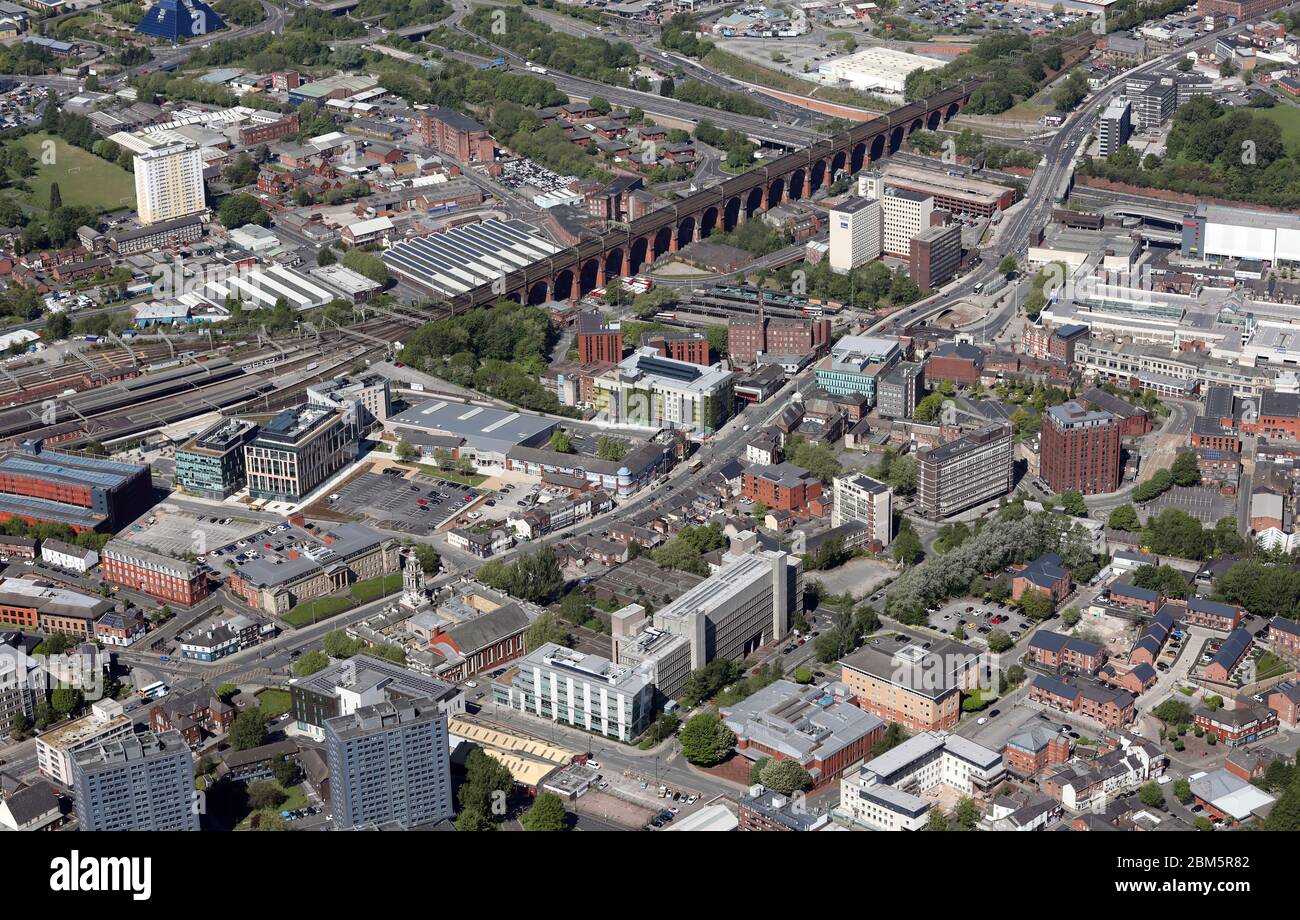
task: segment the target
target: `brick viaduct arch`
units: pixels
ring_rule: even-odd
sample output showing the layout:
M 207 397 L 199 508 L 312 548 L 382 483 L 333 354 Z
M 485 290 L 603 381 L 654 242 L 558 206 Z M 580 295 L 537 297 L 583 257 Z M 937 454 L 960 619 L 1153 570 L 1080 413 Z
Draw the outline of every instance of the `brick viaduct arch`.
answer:
M 963 109 L 978 83 L 972 82 L 949 89 L 791 153 L 658 210 L 625 226 L 581 239 L 577 245 L 506 276 L 505 295 L 531 303 L 582 296 L 617 275 L 630 276 L 657 259 L 718 230 L 729 231 L 754 216 L 790 200 L 805 199 L 846 173 L 854 173 L 899 150 L 912 131 L 939 128 Z M 484 285 L 452 300 L 453 313 L 498 300 L 500 286 Z

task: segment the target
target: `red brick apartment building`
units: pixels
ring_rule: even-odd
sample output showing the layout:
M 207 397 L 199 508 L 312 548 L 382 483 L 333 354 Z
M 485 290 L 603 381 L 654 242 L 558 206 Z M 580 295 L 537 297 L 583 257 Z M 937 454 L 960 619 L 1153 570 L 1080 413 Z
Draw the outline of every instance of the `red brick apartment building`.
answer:
M 961 692 L 977 687 L 982 667 L 980 657 L 974 648 L 945 639 L 930 640 L 927 649 L 913 640 L 877 639 L 841 660 L 841 679 L 853 695 L 857 705 L 888 723 L 895 721 L 910 732 L 947 730 L 957 726 L 961 713 L 960 706 Z
M 1215 450 L 1235 454 L 1240 453 L 1242 446 L 1240 435 L 1232 428 L 1223 426 L 1217 419 L 1201 416 L 1194 418 L 1190 441 L 1191 446 L 1196 449 Z
M 1278 616 L 1270 622 L 1268 630 L 1268 642 L 1279 653 L 1300 657 L 1300 621 Z
M 1243 629 L 1236 629 L 1227 636 L 1209 664 L 1204 669 L 1203 674 L 1206 679 L 1222 683 L 1229 682 L 1234 671 L 1249 652 L 1253 643 L 1250 633 Z
M 435 107 L 424 112 L 416 128 L 422 144 L 464 162 L 492 162 L 495 156 L 495 142 L 485 127 L 473 119 L 456 111 L 442 107 Z
M 1154 666 L 1171 634 L 1176 622 L 1177 612 L 1181 609 L 1171 604 L 1165 604 L 1160 610 L 1148 623 L 1130 651 L 1129 664 Z
M 1003 763 L 1009 771 L 1023 778 L 1035 776 L 1053 765 L 1064 763 L 1070 758 L 1071 740 L 1065 732 L 1037 719 L 1032 719 L 1006 740 L 1003 750 Z
M 1214 734 L 1220 743 L 1230 747 L 1235 747 L 1252 742 L 1278 731 L 1278 717 L 1269 707 L 1262 705 L 1251 705 L 1232 709 L 1211 710 L 1205 707 L 1197 707 L 1192 714 L 1194 724 L 1202 728 L 1206 734 Z
M 1294 441 L 1300 440 L 1300 394 L 1279 393 L 1273 390 L 1266 390 L 1260 395 L 1258 416 L 1254 422 L 1242 421 L 1240 426 L 1242 431 L 1246 433 Z
M 1105 650 L 1100 646 L 1076 637 L 1071 637 L 1048 630 L 1040 630 L 1034 633 L 1028 646 L 1028 657 L 1033 664 L 1055 671 L 1065 669 L 1094 674 L 1105 664 L 1107 657 Z
M 1114 729 L 1126 724 L 1133 720 L 1135 699 L 1125 690 L 1111 688 L 1092 680 L 1081 678 L 1069 681 L 1045 675 L 1038 675 L 1030 687 L 1030 700 L 1065 712 L 1078 713 Z
M 706 367 L 711 366 L 710 349 L 708 339 L 704 334 L 696 332 L 677 332 L 657 334 L 643 339 L 642 344 L 656 348 L 661 356 Z
M 1049 408 L 1043 415 L 1040 439 L 1040 476 L 1055 493 L 1077 490 L 1084 494 L 1112 492 L 1119 488 L 1121 473 L 1121 433 L 1119 421 L 1112 413 L 1102 410 L 1088 410 L 1074 400 Z
M 945 342 L 936 347 L 927 358 L 925 364 L 925 379 L 932 386 L 937 381 L 950 381 L 961 386 L 973 385 L 982 375 L 985 355 L 984 351 L 968 343 L 959 343 Z
M 1152 615 L 1156 614 L 1164 602 L 1164 598 L 1155 590 L 1138 587 L 1126 581 L 1119 581 L 1112 584 L 1109 588 L 1109 598 L 1112 603 L 1119 606 L 1142 610 Z
M 739 365 L 752 365 L 758 353 L 777 355 L 804 355 L 816 353 L 830 346 L 831 322 L 828 318 L 812 318 L 806 319 L 765 317 L 762 323 L 755 317 L 733 317 L 728 319 L 728 356 L 733 363 Z
M 608 326 L 599 312 L 589 311 L 579 314 L 577 321 L 577 343 L 580 364 L 588 364 L 601 362 L 615 364 L 623 359 L 624 341 L 622 330 Z
M 1234 605 L 1211 601 L 1196 596 L 1181 604 L 1180 617 L 1187 625 L 1199 626 L 1224 632 L 1230 632 L 1239 626 L 1245 615 L 1244 608 Z
M 239 132 L 239 139 L 241 146 L 248 146 L 275 141 L 298 132 L 299 128 L 299 118 L 297 113 L 291 113 L 271 122 L 252 124 L 242 127 Z
M 811 505 L 822 497 L 822 484 L 819 479 L 800 467 L 787 463 L 750 467 L 743 472 L 742 494 L 753 501 L 761 502 L 772 509 L 788 511 L 797 514 L 816 514 Z
M 101 576 L 108 582 L 139 591 L 166 602 L 191 607 L 209 595 L 210 587 L 207 577 L 201 569 L 189 563 L 160 555 L 120 541 L 110 541 L 100 553 Z
M 1078 324 L 1069 324 L 1059 327 L 1054 327 L 1049 323 L 1044 323 L 1040 326 L 1027 323 L 1022 334 L 1022 348 L 1025 353 L 1037 359 L 1053 358 L 1068 365 L 1073 363 L 1077 344 L 1089 338 L 1089 327 Z
M 225 734 L 233 724 L 237 713 L 235 707 L 221 701 L 211 689 L 199 689 L 158 703 L 150 709 L 150 729 L 155 732 L 178 730 L 190 746 L 201 744 L 205 731 L 215 735 Z
M 1019 600 L 1026 590 L 1037 590 L 1049 594 L 1054 604 L 1058 604 L 1069 594 L 1071 586 L 1071 571 L 1064 567 L 1062 558 L 1056 553 L 1047 553 L 1025 566 L 1019 568 L 1011 577 L 1012 599 Z
M 1287 5 L 1285 0 L 1197 0 L 1197 13 L 1202 16 L 1212 16 L 1233 17 L 1240 21 L 1260 16 Z
M 1278 720 L 1289 727 L 1294 728 L 1300 725 L 1300 684 L 1293 680 L 1289 680 L 1275 686 L 1269 693 L 1267 700 L 1267 705 L 1269 709 L 1276 713 Z

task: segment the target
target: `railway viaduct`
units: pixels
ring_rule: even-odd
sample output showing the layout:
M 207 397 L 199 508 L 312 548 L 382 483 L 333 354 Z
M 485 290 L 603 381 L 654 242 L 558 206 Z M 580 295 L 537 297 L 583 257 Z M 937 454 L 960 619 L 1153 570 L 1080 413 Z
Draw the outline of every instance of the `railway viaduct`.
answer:
M 576 245 L 453 298 L 448 304 L 454 314 L 505 298 L 533 304 L 581 296 L 605 284 L 607 278 L 633 275 L 647 264 L 719 229 L 727 232 L 757 214 L 788 201 L 809 197 L 823 186 L 831 184 L 842 170 L 853 174 L 897 151 L 912 131 L 939 128 L 962 110 L 981 81 L 971 81 L 942 91 L 752 169 L 631 222 L 600 233 L 583 234 Z

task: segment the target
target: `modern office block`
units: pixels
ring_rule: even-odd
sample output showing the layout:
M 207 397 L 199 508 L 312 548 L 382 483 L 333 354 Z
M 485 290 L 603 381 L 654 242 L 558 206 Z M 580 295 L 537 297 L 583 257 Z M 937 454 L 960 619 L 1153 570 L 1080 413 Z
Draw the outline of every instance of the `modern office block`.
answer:
M 886 187 L 881 200 L 883 211 L 883 250 L 886 254 L 909 259 L 911 248 L 911 240 L 930 226 L 934 203 L 934 196 L 904 188 Z
M 1099 143 L 1099 154 L 1103 157 L 1109 157 L 1128 141 L 1132 128 L 1132 106 L 1128 99 L 1122 96 L 1114 99 L 1108 104 L 1100 117 L 1098 137 Z
M 829 216 L 829 264 L 834 271 L 843 273 L 880 257 L 882 249 L 882 230 L 883 212 L 881 202 L 866 198 L 857 198 L 831 209 Z
M 851 473 L 833 479 L 834 503 L 832 513 L 832 527 L 838 527 L 845 523 L 858 522 L 867 525 L 870 540 L 884 546 L 888 545 L 892 538 L 892 493 L 886 484 L 860 473 Z
M 355 425 L 351 422 L 349 410 L 334 410 L 305 406 L 283 411 L 262 427 L 257 436 L 245 447 L 245 461 L 249 493 L 253 498 L 281 501 L 298 501 L 355 458 L 357 442 Z
M 655 687 L 652 666 L 647 664 L 636 667 L 619 665 L 599 655 L 589 655 L 548 642 L 523 658 L 511 671 L 510 682 L 493 682 L 493 697 L 498 704 L 628 742 L 642 733 L 654 718 Z
M 918 453 L 917 510 L 930 519 L 946 517 L 1009 492 L 1013 481 L 1012 428 L 1004 423 L 995 423 L 936 448 L 922 450 Z
M 237 419 L 224 419 L 190 440 L 176 451 L 176 481 L 186 492 L 219 501 L 242 489 L 246 482 L 245 455 L 244 448 L 258 433 L 258 426 L 250 421 Z

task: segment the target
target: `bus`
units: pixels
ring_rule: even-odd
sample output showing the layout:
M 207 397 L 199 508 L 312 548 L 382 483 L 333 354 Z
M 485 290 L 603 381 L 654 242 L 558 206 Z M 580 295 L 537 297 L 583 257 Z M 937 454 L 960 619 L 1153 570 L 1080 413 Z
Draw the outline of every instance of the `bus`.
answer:
M 166 695 L 169 689 L 163 681 L 157 681 L 142 688 L 138 691 L 138 695 L 143 699 L 148 700 L 156 700 Z

